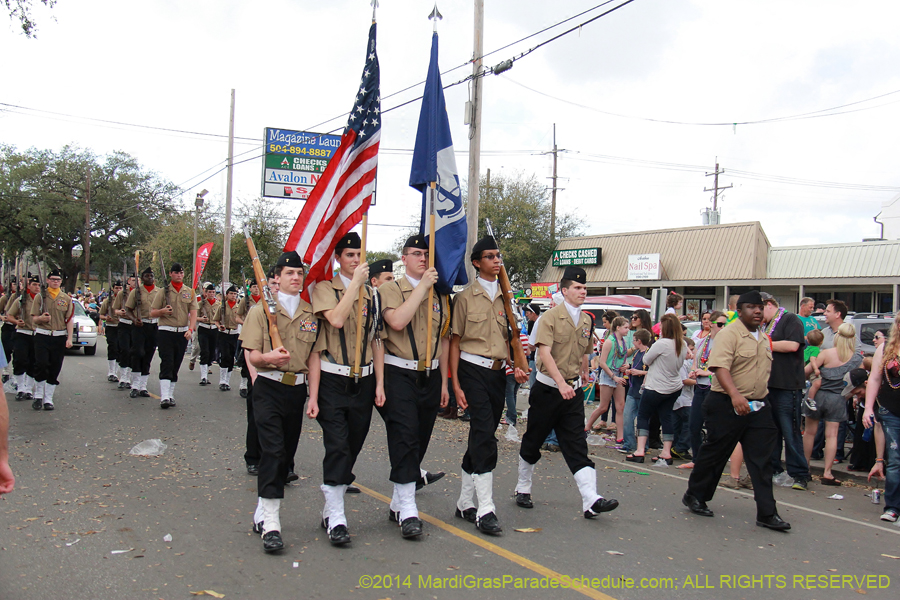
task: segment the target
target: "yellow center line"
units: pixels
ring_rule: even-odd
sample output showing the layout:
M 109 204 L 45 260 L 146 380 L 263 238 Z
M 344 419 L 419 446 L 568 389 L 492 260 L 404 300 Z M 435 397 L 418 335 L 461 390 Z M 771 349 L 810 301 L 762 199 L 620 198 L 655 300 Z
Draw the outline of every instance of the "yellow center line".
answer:
M 445 531 L 536 573 L 544 577 L 555 579 L 562 582 L 570 578 L 549 568 L 508 550 L 462 530 L 426 513 L 419 512 L 419 518 Z M 569 588 L 595 600 L 616 600 L 615 598 L 589 587 L 572 582 Z M 362 492 L 389 505 L 391 501 L 390 498 L 362 485 L 354 483 Z

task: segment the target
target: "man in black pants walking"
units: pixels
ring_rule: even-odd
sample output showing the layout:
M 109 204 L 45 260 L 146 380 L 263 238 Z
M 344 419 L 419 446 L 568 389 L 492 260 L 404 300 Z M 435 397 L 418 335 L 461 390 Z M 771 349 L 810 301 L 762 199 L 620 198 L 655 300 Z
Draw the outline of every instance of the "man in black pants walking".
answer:
M 197 321 L 198 325 L 198 342 L 200 349 L 200 373 L 201 379 L 198 385 L 209 385 L 208 374 L 217 343 L 218 330 L 214 322 L 214 317 L 218 307 L 218 301 L 216 297 L 215 288 L 212 284 L 208 284 L 205 289 L 205 297 L 199 304 Z
M 183 284 L 184 271 L 180 263 L 173 263 L 170 268 L 170 281 L 168 286 L 157 294 L 151 308 L 151 317 L 159 319 L 157 336 L 158 350 L 160 358 L 160 408 L 165 409 L 175 406 L 174 391 L 188 342 L 196 326 L 197 302 L 193 291 Z
M 151 307 L 156 297 L 162 291 L 153 284 L 155 280 L 152 268 L 148 267 L 141 274 L 141 284 L 129 296 L 125 306 L 129 318 L 133 324 L 131 346 L 131 366 L 133 374 L 133 382 L 130 397 L 150 397 L 147 386 L 152 358 L 156 351 L 158 317 L 151 317 Z
M 119 319 L 117 338 L 118 348 L 119 381 L 118 390 L 131 389 L 132 385 L 131 352 L 131 346 L 133 323 L 124 307 L 128 297 L 136 285 L 136 276 L 130 276 L 126 282 L 127 286 L 118 292 L 112 301 L 111 310 Z M 135 377 L 139 377 L 139 372 Z
M 32 409 L 49 411 L 54 410 L 53 397 L 55 390 L 59 383 L 58 378 L 62 368 L 65 350 L 72 347 L 74 306 L 71 297 L 60 290 L 63 275 L 57 270 L 52 270 L 47 277 L 48 286 L 46 292 L 35 297 L 32 305 L 31 314 L 35 329 L 34 343 L 35 373 L 35 389 Z
M 103 329 L 107 343 L 108 375 L 108 381 L 113 382 L 118 382 L 121 374 L 119 370 L 118 360 L 119 348 L 118 341 L 119 319 L 112 307 L 114 301 L 117 294 L 121 291 L 123 286 L 121 281 L 115 281 L 110 294 L 103 301 L 99 309 L 100 318 L 103 323 Z

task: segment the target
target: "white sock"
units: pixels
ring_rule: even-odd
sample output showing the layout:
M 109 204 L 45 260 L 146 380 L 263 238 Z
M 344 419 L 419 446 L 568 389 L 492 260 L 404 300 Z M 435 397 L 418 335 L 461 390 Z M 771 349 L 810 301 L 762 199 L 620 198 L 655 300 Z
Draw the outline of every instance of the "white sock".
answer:
M 176 384 L 177 383 L 173 381 L 169 381 L 168 392 L 168 399 L 173 400 L 174 400 L 174 393 Z
M 472 477 L 474 481 L 475 490 L 478 502 L 478 507 L 476 515 L 479 518 L 487 514 L 495 511 L 495 507 L 492 497 L 492 472 L 480 474 L 473 474 Z
M 474 497 L 475 489 L 473 475 L 463 470 L 461 472 L 461 491 L 457 503 L 457 507 L 461 512 L 471 508 L 475 508 Z
M 24 391 L 27 393 L 33 393 L 34 389 L 35 389 L 36 383 L 34 379 L 26 374 L 24 377 Z
M 263 498 L 258 496 L 258 503 L 254 515 L 253 520 L 254 524 L 258 524 L 264 521 L 264 517 Z
M 272 531 L 281 531 L 280 518 L 280 509 L 281 499 L 274 499 L 260 498 L 263 508 L 263 535 Z
M 41 381 L 35 381 L 33 397 L 36 399 L 43 399 L 44 395 L 44 388 L 45 382 Z
M 228 377 L 229 371 L 228 371 L 224 369 L 220 369 L 220 382 L 219 380 L 220 385 L 229 383 L 228 382 Z
M 583 467 L 573 475 L 578 486 L 579 491 L 582 497 L 583 511 L 587 511 L 601 496 L 597 494 L 596 487 L 596 470 L 592 467 Z
M 415 500 L 415 482 L 403 484 L 394 484 L 394 489 L 398 497 L 400 504 L 400 511 L 399 520 L 401 523 L 405 520 L 412 517 L 419 517 Z
M 248 385 L 248 379 L 244 377 L 241 377 L 240 386 L 239 390 L 246 390 Z
M 535 465 L 529 463 L 519 456 L 518 461 L 518 479 L 515 491 L 517 493 L 531 494 L 532 488 L 532 479 L 535 467 Z
M 401 507 L 397 486 L 399 484 L 394 484 L 392 494 L 390 505 L 390 510 L 394 512 L 399 512 Z
M 344 494 L 348 485 L 329 486 L 324 484 L 319 487 L 325 496 L 326 504 L 323 516 L 328 519 L 328 532 L 338 525 L 347 525 L 346 517 L 344 511 Z
M 17 389 L 17 391 L 22 392 L 24 391 L 25 377 L 24 373 L 19 375 L 14 375 L 15 380 Z
M 200 366 L 200 370 L 201 380 L 208 379 L 208 365 L 205 365 L 201 364 Z
M 160 385 L 160 394 L 161 400 L 167 400 L 170 396 L 170 387 L 171 382 L 168 380 L 164 380 L 162 379 L 159 381 Z
M 44 387 L 44 403 L 46 404 L 48 403 L 52 405 L 53 403 L 53 397 L 55 390 L 57 386 L 45 382 Z
M 146 391 L 147 389 L 147 384 L 149 376 L 150 375 L 141 375 L 140 378 L 140 390 L 142 391 Z
M 131 371 L 130 367 L 125 367 L 122 371 L 122 376 L 119 381 L 124 381 L 130 384 L 131 382 Z
M 116 368 L 117 366 L 115 361 L 109 359 L 108 364 L 108 375 L 112 376 L 116 375 Z

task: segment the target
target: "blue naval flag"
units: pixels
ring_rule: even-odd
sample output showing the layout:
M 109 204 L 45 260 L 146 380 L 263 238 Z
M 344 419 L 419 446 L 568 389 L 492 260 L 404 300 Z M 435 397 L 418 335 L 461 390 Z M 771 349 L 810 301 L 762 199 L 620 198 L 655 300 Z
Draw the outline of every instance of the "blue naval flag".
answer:
M 432 42 L 431 55 L 419 121 L 410 177 L 410 186 L 422 192 L 423 202 L 420 225 L 420 233 L 428 235 L 429 200 L 431 195 L 430 182 L 436 182 L 435 207 L 435 264 L 439 277 L 436 288 L 440 293 L 449 294 L 453 285 L 464 285 L 468 283 L 465 266 L 465 256 L 467 237 L 467 223 L 461 195 L 460 181 L 458 175 L 438 63 L 438 34 L 434 32 Z

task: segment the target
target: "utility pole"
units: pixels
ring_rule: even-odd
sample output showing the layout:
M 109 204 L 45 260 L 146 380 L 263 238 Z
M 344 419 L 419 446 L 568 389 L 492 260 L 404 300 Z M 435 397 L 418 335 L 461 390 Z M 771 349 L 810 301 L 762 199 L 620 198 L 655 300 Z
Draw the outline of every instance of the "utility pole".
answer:
M 557 172 L 558 158 L 558 150 L 556 142 L 556 127 L 554 122 L 553 127 L 553 150 L 548 153 L 553 155 L 552 179 L 553 183 L 551 190 L 551 216 L 550 227 L 551 241 L 555 250 L 556 234 L 556 215 L 557 193 L 559 189 L 557 185 L 558 176 Z
M 233 178 L 234 131 L 235 99 L 235 90 L 231 89 L 231 96 L 228 149 L 228 160 L 225 215 L 225 225 L 223 245 L 223 284 L 229 280 L 230 276 L 231 225 Z M 225 292 L 224 286 L 222 292 L 224 300 Z
M 491 182 L 490 184 L 491 176 L 491 172 L 489 167 L 486 171 L 486 189 L 485 191 L 486 201 L 490 202 L 490 196 Z
M 473 78 L 471 105 L 471 112 L 469 116 L 469 163 L 467 209 L 467 234 L 466 257 L 470 256 L 474 245 L 477 239 L 479 214 L 480 155 L 481 135 L 481 123 L 483 51 L 484 0 L 474 0 L 474 23 Z M 466 267 L 467 274 L 470 282 L 475 280 L 475 273 L 471 261 L 466 260 Z
M 704 192 L 714 191 L 713 200 L 713 205 L 708 224 L 714 225 L 719 223 L 719 213 L 717 208 L 719 191 L 731 188 L 734 186 L 730 185 L 721 188 L 718 183 L 718 176 L 724 172 L 724 170 L 720 170 L 718 162 L 716 158 L 715 169 L 714 173 L 706 173 L 705 176 L 714 176 L 714 187 L 710 189 L 708 188 L 704 188 Z
M 89 166 L 87 171 L 86 192 L 85 202 L 86 206 L 85 218 L 85 222 L 84 243 L 83 241 L 84 267 L 85 275 L 84 280 L 85 292 L 89 289 L 90 285 L 89 281 L 90 267 L 90 205 L 91 183 L 91 171 Z

